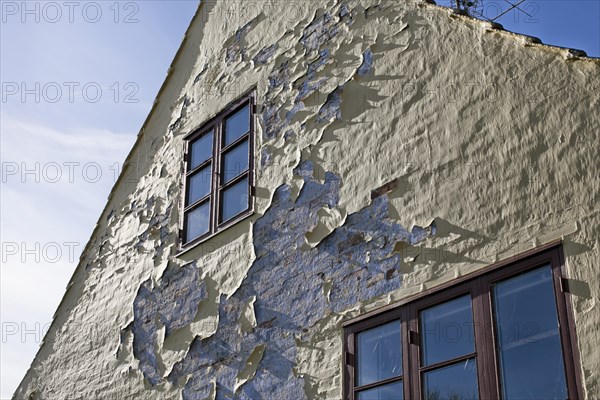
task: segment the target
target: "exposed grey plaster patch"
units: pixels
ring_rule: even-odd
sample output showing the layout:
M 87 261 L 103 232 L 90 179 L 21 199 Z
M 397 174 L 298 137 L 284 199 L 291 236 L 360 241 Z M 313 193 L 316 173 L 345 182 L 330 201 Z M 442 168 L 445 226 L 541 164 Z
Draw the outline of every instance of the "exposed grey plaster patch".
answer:
M 240 56 L 242 60 L 245 59 L 245 50 L 241 47 L 240 43 L 252 25 L 256 20 L 252 20 L 237 30 L 233 40 L 233 44 L 227 47 L 226 52 L 225 60 L 228 66 L 232 63 Z
M 260 65 L 264 65 L 268 63 L 273 56 L 278 47 L 276 43 L 270 46 L 262 49 L 261 50 L 256 56 L 255 56 L 253 60 L 255 64 Z
M 347 3 L 343 3 L 340 7 L 339 13 L 338 14 L 339 18 L 343 21 L 348 25 L 352 25 L 354 21 L 355 11 L 350 9 Z
M 407 230 L 388 217 L 388 196 L 380 196 L 369 206 L 347 218 L 345 223 L 310 250 L 303 249 L 306 232 L 313 230 L 319 222 L 319 210 L 337 208 L 341 183 L 337 175 L 327 172 L 323 184 L 315 179 L 312 162 L 304 161 L 295 170 L 295 175 L 305 181 L 296 200 L 292 199 L 291 187 L 285 184 L 276 190 L 270 208 L 254 223 L 253 236 L 256 258 L 241 286 L 229 299 L 220 296 L 218 333 L 205 339 L 194 339 L 186 356 L 174 365 L 168 379 L 173 385 L 188 379 L 183 391 L 183 400 L 206 398 L 216 384 L 216 399 L 234 398 L 245 399 L 270 398 L 279 399 L 304 399 L 304 379 L 294 374 L 297 340 L 306 340 L 320 328 L 318 322 L 332 310 L 338 312 L 355 306 L 358 302 L 378 296 L 401 287 L 401 275 L 397 270 L 401 261 L 399 255 L 394 253 L 394 245 L 399 241 L 416 243 L 435 233 L 434 226 Z M 143 286 L 134 306 L 137 323 L 145 327 L 139 337 L 151 342 L 152 324 L 148 327 L 142 323 L 156 313 L 140 310 L 153 309 L 155 304 L 171 301 L 176 292 L 151 290 Z M 248 368 L 247 361 L 255 350 L 264 346 L 263 359 L 251 368 L 252 378 L 239 387 L 241 372 Z M 153 352 L 135 352 L 146 377 L 154 377 Z M 256 328 L 244 331 L 239 323 L 249 302 L 254 302 Z M 162 318 L 161 322 L 168 326 L 171 320 Z M 196 285 L 198 280 L 190 280 L 187 284 Z M 149 379 L 154 385 L 161 380 Z
M 335 36 L 339 30 L 338 23 L 328 11 L 323 16 L 314 20 L 310 25 L 305 28 L 301 41 L 307 49 L 319 51 L 317 59 L 308 64 L 306 75 L 300 78 L 295 82 L 300 82 L 297 87 L 298 92 L 290 109 L 284 111 L 283 106 L 278 108 L 271 103 L 264 106 L 263 119 L 265 129 L 265 139 L 271 139 L 277 136 L 283 128 L 284 121 L 289 125 L 298 113 L 306 109 L 305 100 L 314 93 L 320 90 L 328 81 L 328 77 L 317 78 L 317 74 L 328 62 L 332 58 L 329 48 L 318 50 L 320 46 Z M 289 66 L 288 61 L 282 63 L 272 71 L 269 77 L 269 85 L 271 90 L 281 87 L 285 89 L 291 86 Z M 334 111 L 330 108 L 331 102 L 323 111 L 323 121 L 329 117 L 325 114 L 329 111 Z M 349 11 L 346 6 L 342 14 L 347 18 Z M 286 115 L 283 121 L 280 115 Z
M 294 105 L 291 110 L 286 113 L 286 123 L 290 123 L 294 116 L 299 112 L 305 109 L 305 104 L 301 101 L 297 101 Z
M 175 122 L 169 126 L 169 131 L 172 132 L 176 131 L 181 125 L 182 120 L 180 116 L 179 118 L 177 118 Z
M 319 57 L 313 62 L 308 65 L 306 76 L 304 78 L 298 88 L 298 93 L 294 101 L 294 104 L 291 110 L 286 113 L 286 120 L 289 124 L 295 115 L 306 108 L 303 101 L 312 94 L 317 91 L 327 82 L 328 78 L 322 78 L 316 81 L 316 74 L 327 62 L 330 57 L 330 53 L 328 49 L 319 50 Z
M 206 288 L 204 282 L 200 280 L 200 275 L 199 270 L 194 263 L 180 268 L 177 267 L 167 268 L 162 276 L 160 285 L 158 287 L 157 302 L 164 301 L 158 310 L 160 319 L 166 329 L 165 333 L 168 338 L 174 331 L 190 324 L 196 315 L 199 303 L 206 297 Z
M 208 69 L 208 63 L 206 63 L 203 68 L 201 72 L 197 74 L 193 82 L 193 84 L 195 84 L 199 82 L 201 78 L 206 72 Z
M 338 14 L 340 18 L 343 18 L 350 15 L 350 11 L 347 3 L 343 3 L 342 5 L 341 3 L 340 9 Z
M 363 76 L 369 74 L 373 69 L 373 54 L 370 48 L 367 48 L 363 53 L 363 60 L 357 71 L 357 72 L 359 76 Z
M 339 120 L 341 119 L 341 104 L 342 100 L 341 95 L 343 90 L 343 86 L 338 86 L 334 91 L 329 94 L 325 103 L 321 108 L 318 113 L 317 118 L 317 122 L 325 122 L 330 121 L 334 119 Z
M 313 93 L 321 88 L 326 82 L 328 78 L 323 78 L 313 83 L 310 79 L 304 81 L 298 90 L 298 94 L 296 98 L 296 103 L 306 99 L 308 97 Z
M 242 59 L 243 59 L 243 55 L 241 50 L 238 44 L 237 43 L 227 48 L 226 53 L 225 59 L 227 63 L 227 65 L 230 65 L 236 59 L 238 55 L 242 55 Z
M 193 99 L 186 94 L 184 97 L 183 102 L 182 110 L 188 107 L 193 103 Z
M 131 326 L 133 334 L 133 353 L 140 362 L 140 369 L 151 384 L 156 384 L 162 380 L 162 375 L 156 355 L 159 329 L 164 326 L 166 338 L 175 331 L 192 323 L 196 315 L 200 301 L 206 297 L 206 288 L 204 282 L 200 280 L 200 273 L 194 262 L 182 267 L 169 265 L 164 272 L 158 285 L 154 288 L 151 279 L 144 282 L 140 287 L 133 304 L 134 314 L 134 320 Z
M 325 53 L 320 56 L 318 60 L 311 64 L 309 64 L 307 75 L 305 80 L 303 80 L 298 89 L 298 94 L 296 98 L 296 102 L 302 100 L 306 99 L 312 93 L 320 88 L 327 80 L 325 77 L 313 83 L 314 79 L 315 81 L 317 69 L 325 63 L 327 59 L 328 55 L 327 50 L 324 50 Z
M 329 49 L 324 49 L 319 51 L 319 56 L 317 60 L 309 64 L 307 73 L 306 77 L 309 81 L 315 79 L 316 73 L 321 67 L 327 63 L 327 61 L 330 57 L 330 53 Z
M 272 159 L 272 156 L 267 147 L 266 146 L 262 148 L 261 153 L 261 167 L 263 168 L 271 163 Z
M 179 115 L 175 122 L 169 126 L 169 132 L 172 133 L 177 130 L 181 127 L 182 123 L 186 118 L 187 114 L 187 108 L 193 103 L 193 99 L 191 99 L 186 93 L 181 100 L 181 106 L 180 110 Z
M 294 131 L 290 129 L 291 130 L 287 130 L 284 134 L 284 138 L 286 141 L 290 139 L 295 136 L 295 132 Z
M 263 113 L 263 125 L 264 129 L 263 137 L 265 140 L 269 140 L 275 138 L 278 134 L 284 127 L 284 121 L 280 118 L 279 113 L 280 109 L 272 104 L 267 104 L 263 106 L 262 115 Z
M 154 196 L 151 196 L 145 201 L 144 206 L 145 208 L 149 208 L 153 207 L 156 201 L 156 198 Z
M 290 77 L 289 72 L 289 64 L 288 66 L 289 61 L 286 61 L 280 65 L 280 66 L 273 70 L 269 77 L 269 84 L 271 89 L 277 88 L 283 85 L 284 83 L 289 82 Z
M 301 42 L 307 50 L 317 50 L 321 45 L 335 36 L 336 36 L 339 31 L 337 24 L 330 12 L 326 12 L 323 16 L 319 17 L 306 27 L 300 40 Z
M 100 244 L 98 252 L 98 256 L 101 257 L 105 255 L 110 251 L 112 251 L 112 247 L 109 242 L 109 241 L 105 239 L 106 240 L 102 240 L 101 244 Z
M 115 211 L 113 208 L 108 214 L 106 217 L 106 220 L 108 221 L 112 220 L 110 219 L 115 215 Z

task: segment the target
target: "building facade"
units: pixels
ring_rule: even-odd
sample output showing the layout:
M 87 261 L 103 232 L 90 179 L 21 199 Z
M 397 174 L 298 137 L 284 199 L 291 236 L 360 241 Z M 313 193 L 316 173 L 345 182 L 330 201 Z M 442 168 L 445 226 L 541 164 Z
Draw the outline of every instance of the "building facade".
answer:
M 367 0 L 262 1 L 202 1 L 93 233 L 36 358 L 16 392 L 15 399 L 351 399 L 600 398 L 600 275 L 598 270 L 600 226 L 599 201 L 600 61 L 577 51 L 543 45 L 537 40 L 426 2 Z

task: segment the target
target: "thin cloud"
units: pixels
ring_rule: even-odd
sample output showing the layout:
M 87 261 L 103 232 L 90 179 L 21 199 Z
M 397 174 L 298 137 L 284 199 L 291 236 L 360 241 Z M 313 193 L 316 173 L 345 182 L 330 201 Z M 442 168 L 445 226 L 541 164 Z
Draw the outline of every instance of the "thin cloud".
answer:
M 121 165 L 135 140 L 135 133 L 123 134 L 100 129 L 87 128 L 76 131 L 60 131 L 8 115 L 3 112 L 1 157 L 2 161 L 2 222 L 1 226 L 3 253 L 1 269 L 2 347 L 0 367 L 2 371 L 1 398 L 9 398 L 30 365 L 75 268 L 80 254 L 87 242 L 117 176 L 115 165 Z M 85 165 L 93 165 L 85 176 Z M 96 179 L 98 169 L 102 175 Z

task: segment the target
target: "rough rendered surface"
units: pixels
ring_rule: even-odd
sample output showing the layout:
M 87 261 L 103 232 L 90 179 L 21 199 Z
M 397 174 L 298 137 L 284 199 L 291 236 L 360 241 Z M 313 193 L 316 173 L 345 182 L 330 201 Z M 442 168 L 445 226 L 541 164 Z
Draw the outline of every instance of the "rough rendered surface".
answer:
M 16 393 L 16 399 L 341 399 L 343 321 L 553 240 L 562 238 L 573 297 L 584 388 L 589 399 L 600 395 L 600 285 L 597 266 L 600 233 L 598 161 L 600 157 L 600 60 L 581 57 L 572 51 L 546 46 L 426 3 L 376 0 L 241 1 L 202 1 L 166 81 L 127 161 L 128 165 L 113 190 L 38 355 Z M 257 93 L 255 214 L 181 255 L 177 246 L 180 212 L 183 138 L 253 87 Z M 371 198 L 371 191 L 394 179 L 389 191 Z

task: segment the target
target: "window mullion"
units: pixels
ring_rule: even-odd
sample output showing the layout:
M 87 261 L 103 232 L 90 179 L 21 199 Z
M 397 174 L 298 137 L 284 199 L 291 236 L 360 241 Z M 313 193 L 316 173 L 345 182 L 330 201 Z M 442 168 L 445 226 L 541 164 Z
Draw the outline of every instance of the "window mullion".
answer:
M 347 375 L 349 378 L 345 389 L 347 397 L 347 399 L 354 400 L 354 393 L 356 364 L 355 341 L 355 333 L 353 332 L 346 337 L 346 341 L 345 345 L 347 348 L 347 353 L 350 357 L 344 359 L 345 367 Z
M 401 325 L 401 342 L 403 370 L 403 398 L 408 399 L 412 398 L 411 393 L 412 384 L 410 380 L 411 376 L 410 365 L 410 355 L 409 332 L 408 311 L 408 307 L 402 307 L 400 311 Z
M 184 145 L 184 151 L 183 160 L 184 160 L 182 173 L 183 177 L 181 185 L 181 193 L 180 197 L 181 207 L 181 212 L 179 216 L 179 224 L 180 228 L 178 237 L 180 243 L 184 243 L 187 239 L 186 235 L 187 223 L 187 213 L 185 210 L 187 206 L 188 188 L 188 182 L 187 175 L 189 171 L 189 167 L 190 163 L 189 154 L 190 142 L 185 140 Z
M 220 116 L 215 123 L 215 131 L 213 149 L 213 173 L 211 191 L 212 196 L 211 209 L 211 233 L 215 233 L 217 231 L 218 221 L 218 215 L 219 201 L 218 190 L 221 168 L 220 151 L 221 147 L 223 130 L 222 129 L 222 124 L 223 120 Z
M 473 302 L 475 350 L 477 354 L 477 364 L 480 398 L 487 399 L 500 398 L 495 350 L 495 335 L 491 312 L 492 307 L 489 289 L 489 284 L 483 279 L 479 278 L 474 282 L 472 302 Z
M 254 96 L 251 96 L 249 102 L 250 100 L 251 116 L 250 124 L 249 147 L 249 171 L 248 186 L 249 184 L 248 195 L 249 204 L 248 206 L 250 210 L 254 209 L 255 183 L 255 163 L 256 159 L 255 154 L 256 126 L 255 128 L 256 120 L 256 100 Z
M 421 399 L 420 370 L 420 347 L 421 337 L 419 333 L 418 318 L 418 312 L 416 307 L 412 303 L 406 307 L 407 321 L 407 330 L 406 341 L 408 350 L 409 364 L 409 368 L 406 372 L 408 375 L 406 381 L 410 381 L 410 399 Z M 411 336 L 417 339 L 416 341 L 411 340 Z
M 579 354 L 576 342 L 573 340 L 575 336 L 575 325 L 568 306 L 568 298 L 570 294 L 562 288 L 563 271 L 564 265 L 562 259 L 562 249 L 552 254 L 551 266 L 556 305 L 557 309 L 557 316 L 559 323 L 559 330 L 561 341 L 561 346 L 563 353 L 563 360 L 567 384 L 567 388 L 570 398 L 578 398 L 583 391 L 579 384 L 581 382 L 580 371 L 573 366 L 579 365 Z

